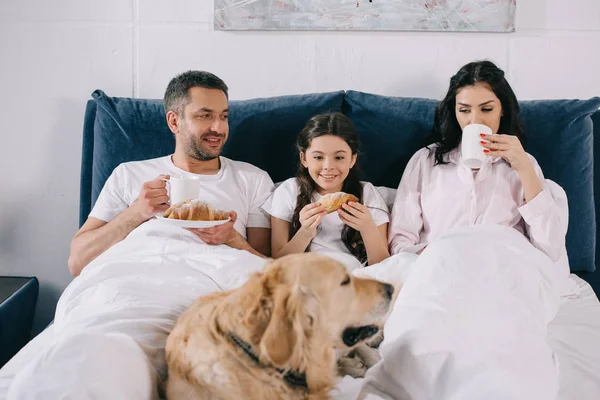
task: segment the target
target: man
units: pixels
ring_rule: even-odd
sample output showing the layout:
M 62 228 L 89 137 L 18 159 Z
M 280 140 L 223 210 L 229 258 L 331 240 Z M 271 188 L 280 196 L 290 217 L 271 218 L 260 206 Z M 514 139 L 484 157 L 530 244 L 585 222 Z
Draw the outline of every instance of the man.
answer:
M 270 252 L 269 217 L 260 209 L 274 187 L 267 173 L 249 164 L 230 160 L 220 155 L 228 134 L 228 104 L 227 87 L 221 79 L 207 72 L 190 71 L 173 78 L 165 93 L 166 122 L 177 140 L 174 155 L 144 161 L 121 164 L 111 174 L 87 220 L 72 241 L 69 268 L 76 277 L 95 258 L 99 265 L 73 281 L 61 295 L 54 321 L 52 342 L 15 375 L 9 390 L 8 399 L 158 399 L 157 382 L 165 376 L 164 349 L 167 337 L 180 314 L 200 296 L 219 290 L 227 290 L 243 281 L 247 275 L 263 268 L 265 260 L 256 256 L 268 256 Z M 191 174 L 201 180 L 201 198 L 219 209 L 230 210 L 231 221 L 223 225 L 205 229 L 188 229 L 194 234 L 157 222 L 144 223 L 169 207 L 165 180 L 170 176 Z M 209 246 L 223 244 L 246 252 Z
M 73 238 L 68 265 L 72 274 L 77 277 L 86 265 L 115 244 L 123 240 L 133 229 L 169 207 L 165 180 L 171 175 L 196 174 L 202 181 L 202 199 L 223 209 L 231 211 L 231 222 L 216 227 L 190 230 L 207 244 L 226 244 L 232 247 L 265 256 L 270 256 L 270 237 L 269 218 L 260 208 L 273 189 L 273 184 L 267 173 L 249 164 L 230 160 L 220 155 L 228 136 L 228 88 L 222 80 L 211 73 L 199 71 L 188 71 L 172 79 L 167 88 L 164 98 L 164 104 L 168 126 L 175 136 L 176 143 L 174 155 L 143 161 L 120 164 L 111 174 L 87 220 Z

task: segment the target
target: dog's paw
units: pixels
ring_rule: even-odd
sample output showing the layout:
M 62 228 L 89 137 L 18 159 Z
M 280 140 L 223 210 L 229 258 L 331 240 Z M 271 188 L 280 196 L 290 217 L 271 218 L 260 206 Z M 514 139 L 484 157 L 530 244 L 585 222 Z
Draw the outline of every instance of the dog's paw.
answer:
M 383 329 L 380 329 L 378 333 L 368 340 L 367 340 L 366 344 L 370 347 L 375 349 L 379 348 L 380 344 L 383 342 L 384 338 Z
M 354 378 L 360 378 L 364 377 L 367 370 L 367 367 L 358 356 L 347 355 L 342 357 L 338 361 L 338 368 L 340 376 L 348 375 Z
M 378 350 L 364 344 L 357 347 L 354 351 L 356 355 L 361 361 L 362 364 L 365 365 L 366 369 L 370 368 L 374 365 L 381 360 L 381 356 Z

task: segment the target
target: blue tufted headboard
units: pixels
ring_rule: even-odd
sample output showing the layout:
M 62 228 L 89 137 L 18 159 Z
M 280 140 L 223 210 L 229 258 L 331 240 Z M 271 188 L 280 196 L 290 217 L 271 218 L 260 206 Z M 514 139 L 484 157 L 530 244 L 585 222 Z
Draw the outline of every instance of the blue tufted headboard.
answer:
M 364 173 L 363 178 L 382 186 L 397 187 L 406 163 L 413 153 L 422 146 L 431 128 L 436 100 L 429 99 L 390 97 L 352 91 L 335 92 L 234 101 L 230 103 L 230 135 L 223 154 L 231 158 L 249 162 L 267 171 L 276 183 L 294 175 L 297 163 L 297 155 L 294 149 L 295 136 L 310 117 L 321 112 L 342 111 L 354 121 L 364 150 L 358 159 Z M 591 272 L 595 269 L 596 233 L 600 196 L 594 197 L 594 188 L 600 188 L 600 171 L 595 171 L 600 163 L 594 164 L 594 154 L 600 154 L 600 143 L 594 140 L 594 129 L 600 134 L 600 97 L 587 100 L 544 100 L 520 102 L 522 118 L 528 137 L 526 148 L 539 162 L 547 178 L 554 180 L 565 189 L 569 202 L 570 221 L 567 243 L 572 271 L 590 271 L 581 275 L 587 280 L 596 279 Z M 84 124 L 81 173 L 80 224 L 84 222 L 104 183 L 114 168 L 121 162 L 151 158 L 169 154 L 174 150 L 174 139 L 166 124 L 162 100 L 154 100 L 110 97 L 96 89 L 87 105 Z

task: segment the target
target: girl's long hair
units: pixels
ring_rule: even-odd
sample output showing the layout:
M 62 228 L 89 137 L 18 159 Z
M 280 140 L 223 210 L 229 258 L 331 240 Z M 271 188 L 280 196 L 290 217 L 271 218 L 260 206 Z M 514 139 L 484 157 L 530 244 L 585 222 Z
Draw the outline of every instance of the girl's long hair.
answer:
M 345 141 L 351 149 L 352 155 L 359 155 L 360 144 L 352 121 L 342 113 L 336 112 L 317 115 L 310 119 L 297 137 L 296 146 L 299 152 L 305 154 L 313 139 L 321 136 L 330 135 L 339 137 Z M 308 169 L 299 163 L 298 170 L 296 176 L 299 186 L 299 190 L 295 208 L 291 222 L 290 239 L 296 234 L 301 227 L 299 219 L 300 211 L 307 205 L 313 202 L 313 194 L 316 189 L 316 184 L 310 175 Z M 351 254 L 362 263 L 367 261 L 366 249 L 360 233 L 346 224 L 342 232 L 342 241 Z M 363 198 L 363 188 L 359 179 L 360 171 L 356 162 L 343 183 L 342 191 L 356 196 L 362 204 Z

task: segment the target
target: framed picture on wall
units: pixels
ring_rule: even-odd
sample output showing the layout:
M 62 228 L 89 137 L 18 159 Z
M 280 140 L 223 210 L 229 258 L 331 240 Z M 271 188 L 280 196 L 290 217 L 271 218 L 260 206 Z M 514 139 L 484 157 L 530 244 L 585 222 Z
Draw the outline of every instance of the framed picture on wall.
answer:
M 214 0 L 214 17 L 215 29 L 222 30 L 360 30 L 413 31 L 514 32 L 516 0 Z

